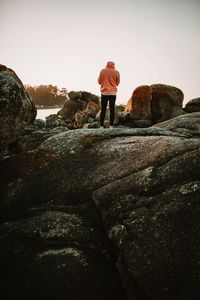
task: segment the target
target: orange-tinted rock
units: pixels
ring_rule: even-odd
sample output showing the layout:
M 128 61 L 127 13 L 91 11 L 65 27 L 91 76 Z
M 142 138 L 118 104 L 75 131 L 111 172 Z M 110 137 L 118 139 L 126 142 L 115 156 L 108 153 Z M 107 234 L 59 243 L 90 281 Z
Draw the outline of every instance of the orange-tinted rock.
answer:
M 133 92 L 132 96 L 127 105 L 126 111 L 128 111 L 129 110 L 131 118 L 131 119 L 136 120 L 151 120 L 151 103 L 152 93 L 151 88 L 147 85 L 144 85 L 137 87 Z
M 182 107 L 183 100 L 184 96 L 182 91 L 176 87 L 162 84 L 154 84 L 150 86 L 145 85 L 137 87 L 134 91 L 132 96 L 129 100 L 125 108 L 125 112 L 130 114 L 130 118 L 134 124 L 139 121 L 146 120 L 150 120 L 153 124 L 161 122 L 175 117 L 181 115 L 185 113 Z
M 132 108 L 132 98 L 130 98 L 127 103 L 125 107 L 124 113 L 125 112 L 131 113 L 130 112 Z

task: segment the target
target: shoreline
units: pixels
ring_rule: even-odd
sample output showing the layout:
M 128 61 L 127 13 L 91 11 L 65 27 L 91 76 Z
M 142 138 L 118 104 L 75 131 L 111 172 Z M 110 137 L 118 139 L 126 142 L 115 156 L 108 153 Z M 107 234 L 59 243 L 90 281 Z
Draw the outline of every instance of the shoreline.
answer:
M 60 108 L 61 109 L 63 107 L 59 106 L 37 106 L 36 104 L 36 109 L 59 109 Z

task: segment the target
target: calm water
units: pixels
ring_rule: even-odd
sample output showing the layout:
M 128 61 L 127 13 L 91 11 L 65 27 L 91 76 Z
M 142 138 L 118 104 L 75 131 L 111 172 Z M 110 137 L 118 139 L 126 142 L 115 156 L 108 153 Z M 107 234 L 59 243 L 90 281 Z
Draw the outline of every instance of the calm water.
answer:
M 40 119 L 41 119 L 45 120 L 45 116 L 46 117 L 52 114 L 56 114 L 60 109 L 61 108 L 55 108 L 53 109 L 37 109 L 37 117 L 35 118 Z

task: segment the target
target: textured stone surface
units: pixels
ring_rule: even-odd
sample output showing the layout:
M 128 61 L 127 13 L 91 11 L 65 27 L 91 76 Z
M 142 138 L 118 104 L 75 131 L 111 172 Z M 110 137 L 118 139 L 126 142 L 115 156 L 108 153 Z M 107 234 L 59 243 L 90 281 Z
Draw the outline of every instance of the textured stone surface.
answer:
M 85 110 L 85 112 L 90 116 L 88 117 L 95 118 L 97 114 L 100 109 L 100 106 L 96 103 L 91 101 L 89 102 L 88 102 L 87 106 Z
M 151 103 L 152 119 L 153 124 L 167 120 L 183 114 L 184 114 L 183 108 L 182 108 L 184 96 L 183 92 L 178 88 L 176 87 L 163 84 L 154 84 L 150 86 L 152 90 L 152 99 Z
M 31 209 L 27 218 L 12 222 L 3 224 L 0 228 L 1 248 L 0 247 L 1 279 L 0 285 L 2 299 L 11 299 L 15 298 L 30 299 L 42 298 L 47 299 L 67 299 L 71 300 L 106 299 L 125 299 L 125 293 L 120 282 L 116 269 L 110 254 L 110 250 L 108 240 L 101 226 L 100 220 L 93 203 L 89 202 L 86 204 L 67 207 L 43 207 Z
M 197 98 L 193 99 L 187 102 L 184 109 L 187 113 L 198 112 L 200 112 L 200 98 Z
M 151 127 L 143 129 L 81 129 L 62 133 L 51 137 L 33 151 L 6 158 L 0 162 L 1 171 L 4 176 L 0 183 L 0 214 L 2 223 L 0 232 L 1 244 L 1 270 L 8 268 L 13 261 L 16 269 L 20 266 L 18 274 L 22 278 L 30 278 L 26 275 L 40 271 L 39 279 L 34 281 L 34 285 L 27 287 L 29 295 L 32 289 L 37 290 L 40 282 L 41 286 L 51 286 L 51 290 L 54 296 L 56 289 L 69 291 L 69 278 L 73 278 L 70 292 L 73 299 L 78 299 L 76 287 L 84 283 L 86 295 L 90 294 L 87 299 L 103 299 L 102 292 L 110 291 L 112 296 L 107 299 L 166 300 L 197 300 L 200 293 L 199 253 L 200 243 L 200 228 L 199 224 L 200 210 L 199 200 L 200 180 L 200 141 L 199 136 L 200 113 L 193 113 L 183 115 Z M 4 280 L 4 288 L 13 287 L 18 291 L 18 285 L 14 285 L 17 275 L 13 276 L 11 281 L 8 275 Z M 59 273 L 58 279 L 59 285 L 55 287 L 55 268 L 63 264 L 67 266 L 68 274 L 64 266 L 64 273 Z M 21 242 L 21 236 L 29 234 L 31 241 L 30 245 L 24 244 L 26 239 Z M 128 296 L 124 295 L 116 274 L 116 268 Z M 99 252 L 103 255 L 101 272 L 98 258 Z M 89 262 L 90 270 L 84 268 L 82 261 Z M 100 281 L 101 293 L 95 284 L 96 280 Z M 87 279 L 95 277 L 90 286 Z M 35 262 L 34 258 L 39 254 L 41 259 Z M 73 253 L 81 259 L 74 261 Z M 48 269 L 48 277 L 45 277 L 44 269 Z M 62 280 L 63 275 L 66 279 L 65 286 Z M 92 246 L 94 256 L 90 256 Z M 77 279 L 73 272 L 80 275 Z M 115 285 L 110 282 L 113 277 Z M 46 293 L 45 287 L 41 290 Z M 45 243 L 50 239 L 49 245 Z M 38 247 L 38 239 L 41 243 Z
M 63 105 L 62 109 L 60 111 L 59 109 L 58 115 L 69 123 L 72 122 L 74 122 L 74 117 L 77 111 L 79 110 L 83 110 L 86 106 L 86 105 L 83 101 L 78 99 L 79 100 L 74 101 L 70 99 L 67 99 Z
M 34 104 L 25 89 L 21 81 L 17 76 L 14 71 L 0 64 L 0 149 L 5 149 L 10 144 L 16 141 L 16 140 L 23 132 L 26 125 L 34 121 L 37 112 Z
M 59 126 L 61 127 L 50 128 L 50 129 L 45 127 L 42 129 L 35 129 L 35 127 L 33 131 L 30 130 L 34 127 L 30 125 L 26 127 L 24 134 L 13 144 L 8 148 L 7 155 L 18 154 L 24 152 L 25 152 L 36 149 L 43 142 L 50 137 L 69 130 L 65 127 Z
M 81 111 L 87 110 L 87 113 L 91 112 L 91 107 L 87 106 L 90 102 L 92 102 L 96 104 L 98 107 L 99 101 L 99 97 L 95 95 L 88 92 L 82 91 L 74 92 L 76 91 L 72 91 L 68 93 L 68 97 L 69 97 L 65 102 L 61 110 L 59 110 L 58 115 L 69 123 L 75 121 L 75 114 Z
M 147 127 L 153 124 L 159 123 L 166 120 L 176 117 L 185 113 L 186 110 L 183 110 L 182 106 L 184 97 L 183 92 L 179 89 L 175 87 L 163 84 L 154 84 L 150 86 L 146 85 L 137 87 L 133 92 L 132 97 L 129 99 L 125 108 L 125 112 L 122 116 L 122 123 L 126 123 L 130 126 L 135 127 Z
M 84 125 L 85 124 L 87 123 L 89 118 L 89 114 L 84 110 L 84 111 L 77 112 L 75 115 L 75 119 L 76 125 L 79 127 L 77 128 L 82 128 Z
M 175 132 L 184 134 L 189 137 L 199 137 L 200 135 L 200 113 L 196 112 L 194 113 L 181 115 L 177 117 L 161 123 L 154 125 L 154 128 L 161 128 L 169 130 Z
M 150 87 L 146 85 L 144 85 L 136 88 L 133 92 L 131 99 L 131 101 L 129 101 L 125 110 L 127 113 L 127 111 L 130 112 L 130 117 L 134 120 L 150 120 L 151 122 L 151 104 L 152 92 Z
M 199 252 L 200 243 L 199 242 L 200 227 L 197 221 L 200 215 L 199 194 L 200 189 L 199 174 L 192 180 L 185 184 L 180 181 L 176 183 L 170 181 L 170 175 L 166 176 L 169 181 L 169 185 L 159 187 L 159 183 L 156 184 L 156 178 L 151 180 L 151 170 L 147 170 L 139 175 L 131 178 L 136 181 L 135 189 L 126 195 L 116 196 L 105 202 L 104 196 L 98 191 L 96 200 L 97 200 L 99 207 L 103 208 L 103 215 L 110 239 L 118 249 L 118 268 L 129 295 L 130 299 L 135 299 L 135 291 L 132 286 L 135 278 L 138 285 L 142 288 L 148 299 L 193 299 L 197 300 L 199 296 L 199 266 L 198 262 L 200 257 Z M 149 185 L 145 191 L 141 189 L 140 182 L 144 181 L 144 177 L 149 180 Z M 116 189 L 117 188 L 113 186 L 113 190 L 110 186 L 109 194 Z M 166 172 L 163 167 L 161 172 Z

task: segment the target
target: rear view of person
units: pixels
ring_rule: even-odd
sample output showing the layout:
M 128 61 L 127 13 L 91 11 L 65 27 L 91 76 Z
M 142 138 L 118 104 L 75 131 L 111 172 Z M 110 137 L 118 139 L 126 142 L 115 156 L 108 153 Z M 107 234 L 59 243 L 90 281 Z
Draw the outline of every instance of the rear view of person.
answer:
M 110 61 L 108 62 L 107 63 L 106 68 L 102 69 L 99 75 L 98 80 L 99 85 L 100 83 L 101 95 L 101 105 L 100 124 L 100 128 L 104 128 L 104 122 L 106 110 L 108 102 L 109 102 L 110 116 L 110 127 L 112 128 L 114 123 L 115 115 L 115 104 L 117 92 L 117 86 L 119 85 L 120 81 L 120 74 L 115 68 L 115 63 L 111 61 Z

